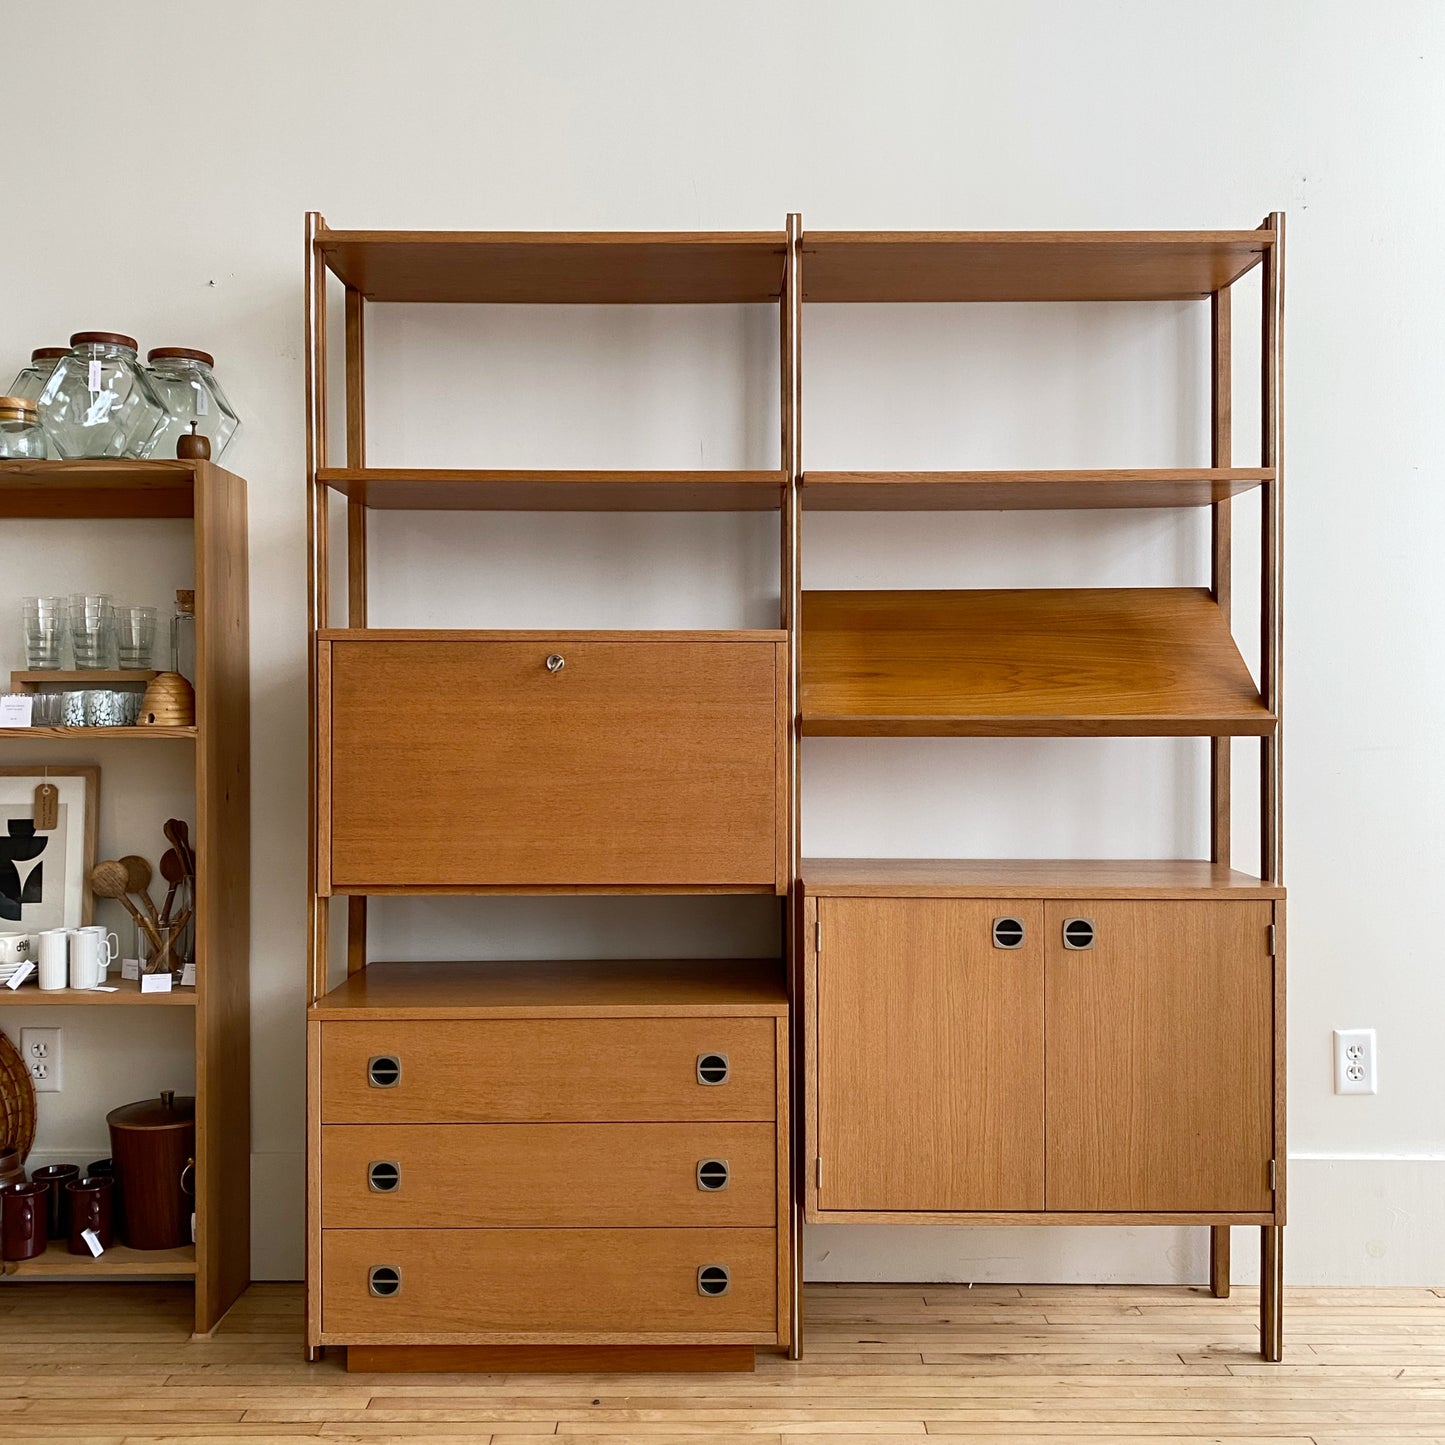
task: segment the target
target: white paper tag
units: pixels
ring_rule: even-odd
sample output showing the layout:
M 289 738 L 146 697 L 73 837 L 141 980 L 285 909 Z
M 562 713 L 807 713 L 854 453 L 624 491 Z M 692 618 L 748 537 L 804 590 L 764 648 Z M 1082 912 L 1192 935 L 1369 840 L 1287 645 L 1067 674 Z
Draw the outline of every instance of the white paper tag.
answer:
M 168 972 L 141 975 L 140 982 L 142 993 L 169 993 L 172 988 L 172 975 Z
M 193 1245 L 196 1241 L 196 1214 L 192 1211 L 190 1227 L 191 1235 L 191 1242 Z
M 182 969 L 181 986 L 186 987 L 194 987 L 196 982 L 196 970 L 194 962 L 188 962 L 184 964 Z
M 102 370 L 102 363 L 97 359 L 91 359 L 88 364 L 88 391 L 93 395 L 100 393 L 103 389 Z
M 93 987 L 90 991 L 109 992 L 115 992 L 119 991 L 117 986 L 100 984 Z
M 140 976 L 140 969 L 139 960 L 132 958 L 127 958 L 122 960 L 121 976 L 123 980 L 136 981 Z
M 32 725 L 33 696 L 26 694 L 9 694 L 0 697 L 0 727 L 28 727 Z
M 98 1257 L 105 1251 L 96 1232 L 92 1229 L 84 1229 L 81 1237 L 88 1247 L 93 1257 Z
M 34 962 L 26 961 L 19 966 L 15 972 L 7 981 L 5 985 L 8 989 L 14 990 L 19 988 L 31 975 L 35 970 Z
M 195 393 L 195 413 L 198 418 L 207 416 L 209 405 L 208 393 L 200 383 L 196 381 L 193 385 Z

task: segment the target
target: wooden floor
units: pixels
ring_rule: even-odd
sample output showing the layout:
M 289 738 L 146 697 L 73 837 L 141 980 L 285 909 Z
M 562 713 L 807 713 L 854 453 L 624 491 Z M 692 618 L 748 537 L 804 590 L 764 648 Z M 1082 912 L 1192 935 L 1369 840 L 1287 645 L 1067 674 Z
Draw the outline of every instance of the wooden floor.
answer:
M 1445 1441 L 1445 1290 L 1288 1290 L 1285 1363 L 1267 1366 L 1257 1358 L 1256 1292 L 1240 1289 L 1226 1302 L 1186 1288 L 823 1286 L 808 1290 L 808 1355 L 801 1364 L 764 1356 L 755 1375 L 548 1376 L 348 1376 L 335 1358 L 310 1367 L 302 1362 L 300 1288 L 292 1285 L 254 1286 L 210 1340 L 189 1340 L 190 1290 L 173 1286 L 24 1285 L 0 1288 L 0 1440 L 110 1442 L 269 1440 L 488 1442 L 535 1435 L 594 1445 L 693 1440 L 884 1445 L 929 1434 L 1022 1445 L 1103 1440 L 1339 1445 L 1356 1441 Z

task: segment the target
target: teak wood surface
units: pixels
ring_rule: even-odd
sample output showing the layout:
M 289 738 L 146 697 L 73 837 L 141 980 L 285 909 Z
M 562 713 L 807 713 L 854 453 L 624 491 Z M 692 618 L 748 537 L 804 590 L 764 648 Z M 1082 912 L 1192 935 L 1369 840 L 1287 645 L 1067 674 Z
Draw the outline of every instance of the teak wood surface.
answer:
M 1269 1211 L 1273 1205 L 1268 1166 L 1273 1154 L 1273 964 L 1268 947 L 1271 903 L 1126 902 L 1079 899 L 1046 903 L 1047 1206 L 1054 1210 Z M 1062 924 L 1067 917 L 1091 917 L 1097 934 L 1093 948 L 1075 952 L 1063 948 Z
M 574 885 L 753 885 L 781 892 L 776 837 L 782 756 L 775 643 L 527 641 L 525 642 L 346 641 L 329 644 L 330 782 L 330 881 L 342 887 L 521 884 Z M 426 746 L 419 748 L 416 714 L 398 699 L 427 700 Z M 545 660 L 554 653 L 565 660 L 562 669 L 549 672 Z
M 1007 911 L 1026 926 L 1024 946 L 1012 951 L 993 947 L 990 926 L 1001 910 L 990 900 L 828 899 L 817 910 L 824 942 L 817 964 L 819 1208 L 847 1210 L 1031 1210 L 1044 1205 L 1043 903 L 1018 903 Z
M 327 1124 L 423 1123 L 759 1121 L 776 1118 L 775 1025 L 771 1018 L 394 1020 L 322 1023 L 321 1118 Z M 392 1054 L 401 1061 L 401 1080 L 391 1088 L 373 1087 L 367 1079 L 368 1059 Z M 729 1056 L 729 1081 L 715 1086 L 698 1082 L 697 1059 L 710 1052 Z
M 776 1126 L 770 1122 L 675 1124 L 327 1125 L 323 1130 L 322 1166 L 327 1181 L 322 1221 L 325 1228 L 536 1227 L 540 1228 L 749 1227 L 773 1229 L 776 1225 Z M 385 1193 L 370 1188 L 367 1171 L 370 1162 L 394 1161 L 400 1170 L 400 1185 Z M 699 1188 L 697 1165 L 708 1158 L 727 1161 L 729 1178 L 722 1189 Z
M 133 461 L 117 460 L 58 460 L 28 461 L 0 459 L 0 519 L 91 519 L 188 518 L 194 515 L 194 484 L 199 468 L 212 475 L 222 470 L 213 464 L 178 460 Z
M 323 1342 L 333 1335 L 343 1343 L 776 1343 L 776 1238 L 772 1229 L 559 1229 L 482 1229 L 326 1230 L 323 1235 Z M 391 1298 L 375 1298 L 368 1293 L 368 1268 L 385 1263 L 401 1269 L 402 1289 Z M 711 1298 L 698 1291 L 698 1269 L 716 1263 L 731 1271 L 727 1293 Z
M 1205 588 L 1112 588 L 948 591 L 837 591 L 804 593 L 802 627 L 802 723 L 804 734 L 838 736 L 1136 736 L 1268 734 L 1275 722 L 1262 703 L 1223 616 Z

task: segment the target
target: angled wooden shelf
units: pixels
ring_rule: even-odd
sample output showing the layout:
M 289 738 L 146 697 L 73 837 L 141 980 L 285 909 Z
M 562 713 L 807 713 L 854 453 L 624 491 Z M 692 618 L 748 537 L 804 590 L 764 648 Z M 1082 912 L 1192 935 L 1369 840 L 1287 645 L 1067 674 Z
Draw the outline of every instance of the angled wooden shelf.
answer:
M 765 303 L 778 300 L 782 289 L 786 240 L 784 232 L 689 233 L 340 231 L 321 228 L 316 244 L 330 271 L 367 301 L 426 303 L 617 304 Z
M 1161 899 L 1284 898 L 1285 888 L 1232 869 L 1203 860 L 1125 860 L 820 858 L 802 860 L 800 877 L 811 896 L 866 896 L 878 890 L 889 896 L 1061 899 L 1157 898 Z
M 670 512 L 733 511 L 777 511 L 782 504 L 785 475 L 781 470 L 584 471 L 327 468 L 318 471 L 319 482 L 360 505 L 376 510 Z
M 1012 471 L 1008 470 L 897 472 L 880 471 L 808 472 L 803 475 L 802 502 L 806 511 L 1010 511 L 1197 507 L 1224 501 L 1274 479 L 1273 468 L 1200 468 L 1196 469 L 1148 469 Z
M 1272 243 L 1272 231 L 1083 232 L 805 232 L 802 242 L 804 302 L 933 302 L 1136 301 L 1200 299 L 1230 285 L 1259 263 Z
M 313 1019 L 348 1019 L 367 1013 L 393 1018 L 753 1016 L 784 1017 L 788 1008 L 782 961 L 774 959 L 690 960 L 616 960 L 369 963 L 311 1006 Z
M 1274 726 L 1228 630 L 1226 619 L 1205 589 L 1096 589 L 804 592 L 802 609 L 801 674 L 802 732 L 814 736 L 1186 736 L 1269 735 Z

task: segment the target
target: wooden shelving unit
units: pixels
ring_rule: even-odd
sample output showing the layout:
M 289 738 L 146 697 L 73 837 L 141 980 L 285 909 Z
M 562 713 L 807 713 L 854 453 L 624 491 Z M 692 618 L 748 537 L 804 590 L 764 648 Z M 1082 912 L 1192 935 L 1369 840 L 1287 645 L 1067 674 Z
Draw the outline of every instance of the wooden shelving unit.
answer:
M 134 982 L 120 982 L 115 993 L 0 989 L 0 1011 L 38 1007 L 190 1009 L 195 1016 L 197 1190 L 195 1246 L 165 1251 L 134 1251 L 117 1244 L 99 1259 L 69 1255 L 61 1245 L 10 1270 L 16 1279 L 194 1277 L 196 1332 L 211 1331 L 250 1280 L 249 885 L 250 850 L 247 517 L 245 482 L 209 461 L 0 462 L 0 519 L 46 519 L 56 522 L 55 546 L 64 546 L 64 521 L 193 518 L 197 645 L 196 726 L 176 727 L 2 729 L 0 737 L 42 748 L 47 742 L 122 743 L 141 741 L 188 743 L 194 759 L 197 986 L 144 996 Z M 146 673 L 17 673 L 15 682 L 28 686 L 51 682 L 145 681 Z M 106 793 L 123 788 L 127 749 L 105 750 L 101 786 Z M 106 1097 L 93 1101 L 100 1115 L 130 1099 Z M 128 851 L 131 840 L 101 837 L 101 846 Z

